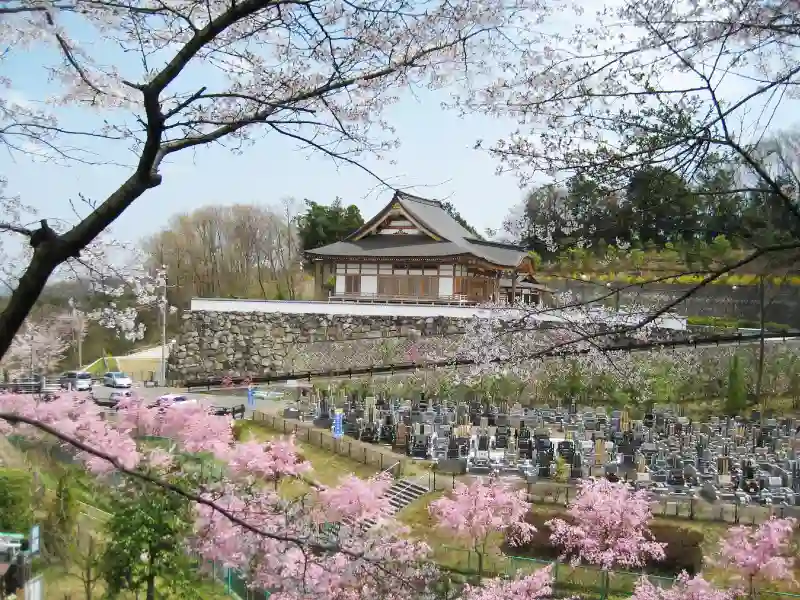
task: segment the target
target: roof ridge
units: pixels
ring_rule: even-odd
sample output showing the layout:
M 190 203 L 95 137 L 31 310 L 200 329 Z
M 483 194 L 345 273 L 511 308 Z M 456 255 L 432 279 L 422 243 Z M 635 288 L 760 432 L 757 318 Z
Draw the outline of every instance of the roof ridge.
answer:
M 485 245 L 508 248 L 509 249 L 514 249 L 520 251 L 524 251 L 521 246 L 513 244 L 491 240 L 487 240 L 474 237 L 464 238 L 471 243 L 476 243 L 480 245 Z
M 396 190 L 396 194 L 408 200 L 426 204 L 437 207 L 442 208 L 442 204 L 441 201 L 423 198 L 400 190 Z

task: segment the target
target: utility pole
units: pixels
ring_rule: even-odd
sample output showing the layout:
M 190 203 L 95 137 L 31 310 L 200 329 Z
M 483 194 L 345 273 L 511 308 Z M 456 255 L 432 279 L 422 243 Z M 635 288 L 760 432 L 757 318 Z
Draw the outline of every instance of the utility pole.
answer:
M 77 369 L 82 368 L 82 342 L 84 330 L 83 314 L 73 306 L 72 309 L 72 328 L 73 342 L 76 346 L 77 352 Z
M 162 265 L 162 274 L 161 281 L 162 285 L 160 303 L 161 333 L 161 360 L 159 380 L 159 385 L 164 388 L 166 384 L 166 352 L 167 348 L 166 331 L 167 304 L 166 289 L 166 267 Z
M 764 369 L 765 347 L 765 292 L 764 277 L 762 273 L 759 279 L 760 324 L 759 352 L 758 359 L 758 365 L 756 385 L 756 402 L 760 404 L 760 424 L 763 429 L 765 419 L 766 399 L 762 397 L 762 386 Z

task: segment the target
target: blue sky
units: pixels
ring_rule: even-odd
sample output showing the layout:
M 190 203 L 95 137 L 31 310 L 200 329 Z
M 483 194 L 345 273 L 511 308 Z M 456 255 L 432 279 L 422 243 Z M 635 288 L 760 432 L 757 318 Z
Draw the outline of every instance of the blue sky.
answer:
M 388 201 L 391 192 L 376 190 L 376 180 L 354 166 L 334 164 L 331 159 L 299 150 L 296 142 L 271 134 L 239 154 L 217 147 L 180 153 L 162 168 L 163 183 L 138 200 L 114 227 L 118 236 L 133 240 L 162 228 L 172 214 L 209 204 L 257 203 L 276 204 L 284 197 L 306 198 L 327 204 L 337 196 L 360 207 L 366 219 Z M 397 186 L 414 186 L 417 193 L 426 197 L 450 199 L 467 220 L 480 229 L 499 226 L 508 208 L 523 196 L 514 176 L 495 176 L 496 161 L 482 151 L 472 149 L 477 139 L 494 139 L 513 130 L 515 124 L 478 116 L 458 117 L 455 113 L 441 110 L 438 97 L 430 93 L 427 97 L 408 98 L 390 109 L 390 118 L 403 145 L 380 161 L 366 160 L 368 166 Z M 69 217 L 72 210 L 66 200 L 82 194 L 99 199 L 117 187 L 123 178 L 124 171 L 113 167 L 72 166 L 68 167 L 19 161 L 12 167 L 4 157 L 0 166 L 10 177 L 10 186 L 45 214 Z
M 296 142 L 273 134 L 235 154 L 222 147 L 199 148 L 196 152 L 181 152 L 162 166 L 163 183 L 140 198 L 112 227 L 118 239 L 135 241 L 164 227 L 171 215 L 207 205 L 242 203 L 276 204 L 288 197 L 328 203 L 338 196 L 345 202 L 357 204 L 367 219 L 387 201 L 392 193 L 384 189 L 376 190 L 377 181 L 350 164 L 337 166 L 330 158 L 298 150 Z M 443 110 L 440 105 L 446 94 L 415 90 L 414 94 L 402 93 L 401 101 L 387 111 L 387 119 L 395 128 L 402 147 L 385 155 L 381 161 L 366 159 L 364 164 L 395 185 L 423 196 L 451 201 L 466 220 L 480 230 L 499 227 L 508 210 L 524 196 L 514 175 L 496 176 L 497 161 L 482 150 L 472 149 L 477 139 L 485 140 L 484 147 L 515 130 L 519 124 L 510 120 L 471 115 L 462 118 L 456 113 Z M 41 215 L 75 221 L 70 199 L 84 212 L 78 194 L 99 201 L 116 188 L 131 171 L 108 166 L 60 166 L 33 162 L 0 154 L 0 172 L 9 178 L 10 191 L 21 194 L 23 201 L 36 207 Z M 2 74 L 14 81 L 11 93 L 27 100 L 47 98 L 51 86 L 42 79 L 41 66 L 49 56 L 42 49 L 19 53 L 3 64 Z M 70 33 L 81 40 L 82 46 L 106 57 L 125 72 L 131 60 L 101 41 L 89 30 L 78 28 Z M 80 129 L 89 117 L 96 123 L 97 116 L 71 112 L 67 122 Z M 776 122 L 784 126 L 796 121 L 787 102 Z M 202 80 L 195 69 L 187 83 L 195 89 Z M 119 148 L 107 150 L 118 158 L 124 151 Z M 97 152 L 106 153 L 106 146 L 95 145 Z
M 259 203 L 277 204 L 286 197 L 329 203 L 339 196 L 345 202 L 358 205 L 366 219 L 382 207 L 392 195 L 368 174 L 351 165 L 337 165 L 328 157 L 299 150 L 297 141 L 271 134 L 236 155 L 224 147 L 205 147 L 172 155 L 162 167 L 163 183 L 143 196 L 113 225 L 115 237 L 133 242 L 165 226 L 170 216 L 209 204 Z M 415 89 L 413 93 L 401 93 L 402 100 L 389 108 L 386 114 L 402 146 L 376 160 L 370 157 L 362 161 L 367 167 L 396 186 L 426 197 L 450 200 L 464 217 L 481 231 L 487 227 L 499 227 L 508 209 L 524 196 L 514 175 L 496 176 L 497 162 L 484 151 L 473 149 L 478 138 L 490 143 L 516 129 L 516 122 L 475 115 L 460 117 L 456 112 L 443 110 L 440 103 L 449 99 L 447 93 Z M 85 212 L 79 193 L 98 202 L 116 188 L 131 171 L 110 166 L 59 165 L 28 161 L 22 156 L 0 155 L 0 171 L 9 178 L 9 189 L 46 216 L 75 221 L 71 200 Z M 7 96 L 35 104 L 52 95 L 55 88 L 43 78 L 42 64 L 51 64 L 55 55 L 39 46 L 4 59 L 2 73 L 14 82 Z M 103 43 L 93 31 L 78 23 L 69 34 L 94 56 L 100 55 L 134 81 L 140 66 L 108 43 Z M 59 120 L 81 131 L 98 125 L 97 113 L 60 112 Z M 208 83 L 207 72 L 195 65 L 183 78 L 181 88 L 195 89 Z M 94 144 L 95 151 L 130 161 L 122 145 Z

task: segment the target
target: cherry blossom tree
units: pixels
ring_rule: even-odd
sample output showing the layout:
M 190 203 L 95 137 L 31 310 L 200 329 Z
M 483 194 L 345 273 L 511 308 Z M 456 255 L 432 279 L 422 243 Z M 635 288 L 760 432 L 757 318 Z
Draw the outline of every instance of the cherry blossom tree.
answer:
M 604 478 L 582 480 L 578 492 L 567 513 L 571 522 L 558 518 L 545 522 L 552 531 L 550 539 L 553 544 L 561 548 L 564 554 L 575 565 L 583 562 L 599 566 L 606 571 L 618 566 L 627 567 L 642 567 L 650 560 L 663 560 L 665 544 L 654 541 L 647 525 L 652 518 L 648 494 L 645 490 L 633 492 L 624 482 L 613 483 Z
M 409 600 L 420 597 L 439 577 L 428 557 L 429 547 L 408 537 L 408 530 L 388 516 L 390 506 L 384 494 L 390 482 L 382 477 L 366 481 L 347 476 L 338 486 L 326 487 L 312 482 L 307 494 L 288 500 L 280 496 L 271 484 L 282 478 L 308 476 L 311 466 L 299 457 L 292 438 L 264 443 L 255 442 L 235 443 L 231 419 L 214 415 L 193 404 L 168 404 L 152 408 L 134 397 L 120 403 L 117 420 L 106 419 L 79 395 L 65 395 L 51 402 L 33 402 L 23 395 L 1 394 L 0 399 L 0 424 L 4 433 L 38 436 L 44 431 L 76 450 L 91 471 L 103 477 L 114 470 L 188 499 L 195 519 L 189 547 L 202 557 L 217 560 L 244 573 L 252 585 L 271 589 L 276 597 L 294 600 L 325 597 L 340 599 L 378 597 Z M 220 477 L 207 481 L 198 480 L 191 461 L 209 455 L 227 466 Z M 174 444 L 153 449 L 138 442 L 141 435 L 168 437 Z M 196 490 L 187 489 L 173 481 L 195 481 Z M 366 518 L 378 521 L 371 529 L 362 525 Z M 336 528 L 323 527 L 330 523 L 342 523 Z
M 487 580 L 480 586 L 467 586 L 463 596 L 464 600 L 535 600 L 552 597 L 552 566 L 547 566 L 531 574 L 510 580 L 496 579 Z
M 66 280 L 73 280 L 86 290 L 86 303 L 91 305 L 82 308 L 80 299 L 71 298 L 69 302 L 75 320 L 95 322 L 129 341 L 143 340 L 146 328 L 139 318 L 142 311 L 156 310 L 174 313 L 178 308 L 169 305 L 166 294 L 167 286 L 167 273 L 165 268 L 148 268 L 146 259 L 140 250 L 131 244 L 117 241 L 107 232 L 102 236 L 97 238 L 83 250 L 79 266 L 67 265 L 68 269 L 61 269 Z
M 638 583 L 631 598 L 635 600 L 732 600 L 737 596 L 733 591 L 719 589 L 699 575 L 691 577 L 683 571 L 672 586 L 662 587 L 655 585 L 646 577 L 642 577 Z
M 773 517 L 756 527 L 739 526 L 730 528 L 720 542 L 719 550 L 711 562 L 724 570 L 733 586 L 725 589 L 716 586 L 708 581 L 700 574 L 691 577 L 683 571 L 672 586 L 663 588 L 653 585 L 645 576 L 638 582 L 632 598 L 636 600 L 731 600 L 744 594 L 755 599 L 757 582 L 770 582 L 781 581 L 793 583 L 794 551 L 791 544 L 797 521 L 793 518 L 779 519 Z
M 486 482 L 474 481 L 468 485 L 458 482 L 450 494 L 431 503 L 429 510 L 436 522 L 438 527 L 465 541 L 478 557 L 478 575 L 483 575 L 484 561 L 493 535 L 503 534 L 512 546 L 529 542 L 536 530 L 534 526 L 526 522 L 525 518 L 530 509 L 524 490 L 516 490 L 497 481 Z
M 687 292 L 689 296 L 733 269 L 763 257 L 780 261 L 779 253 L 799 247 L 800 217 L 796 131 L 778 132 L 786 121 L 774 117 L 797 100 L 796 89 L 800 75 L 792 3 L 758 0 L 743 7 L 734 3 L 707 1 L 691 2 L 625 1 L 585 11 L 583 3 L 575 6 L 571 34 L 552 44 L 543 64 L 540 57 L 515 64 L 504 77 L 505 87 L 487 97 L 478 92 L 467 103 L 491 114 L 511 114 L 525 125 L 491 147 L 490 152 L 500 160 L 500 171 L 511 171 L 529 183 L 534 174 L 548 173 L 556 183 L 573 174 L 594 182 L 609 195 L 623 190 L 630 176 L 647 169 L 665 169 L 700 185 L 721 172 L 731 175 L 732 185 L 722 189 L 700 191 L 689 200 L 707 210 L 734 205 L 746 192 L 755 192 L 761 208 L 771 215 L 763 232 L 729 221 L 722 231 L 728 238 L 739 237 L 753 250 L 738 262 L 707 270 L 707 275 Z M 564 206 L 559 220 L 570 222 L 570 207 Z
M 633 305 L 625 306 L 618 311 L 596 305 L 597 298 L 586 301 L 576 298 L 571 294 L 561 294 L 555 308 L 534 308 L 524 305 L 513 306 L 488 304 L 465 324 L 465 333 L 456 342 L 455 356 L 459 359 L 470 363 L 470 373 L 475 376 L 496 373 L 498 368 L 515 370 L 518 374 L 530 369 L 531 360 L 543 355 L 556 356 L 560 353 L 567 354 L 581 363 L 583 370 L 594 374 L 599 373 L 625 380 L 626 384 L 638 388 L 633 376 L 643 374 L 635 356 L 630 351 L 609 351 L 605 347 L 622 336 L 635 342 L 646 342 L 655 338 L 670 316 L 658 306 Z
M 304 148 L 357 167 L 363 153 L 380 154 L 397 144 L 382 112 L 397 99 L 397 89 L 406 85 L 436 88 L 486 79 L 516 60 L 517 53 L 536 54 L 542 35 L 536 26 L 555 5 L 534 0 L 437 1 L 420 6 L 401 0 L 377 3 L 289 2 L 188 0 L 166 5 L 147 1 L 73 0 L 63 3 L 14 0 L 0 7 L 0 31 L 7 47 L 0 60 L 11 61 L 18 53 L 45 58 L 28 75 L 36 83 L 21 92 L 34 95 L 47 88 L 48 96 L 21 102 L 5 94 L 0 102 L 1 140 L 10 152 L 37 161 L 123 166 L 119 185 L 100 200 L 86 200 L 87 208 L 74 225 L 60 229 L 44 218 L 35 227 L 12 221 L 3 224 L 2 230 L 21 236 L 31 249 L 8 304 L 0 316 L 0 354 L 5 352 L 52 273 L 65 263 L 83 260 L 83 253 L 130 205 L 163 182 L 165 164 L 176 154 L 222 143 L 238 150 L 266 133 L 283 136 Z M 77 126 L 74 117 L 76 110 L 88 118 L 94 111 L 94 125 Z
M 759 582 L 772 582 L 777 581 L 794 582 L 794 570 L 795 560 L 792 539 L 796 530 L 797 520 L 793 518 L 777 518 L 773 517 L 756 527 L 738 526 L 729 529 L 721 541 L 718 555 L 715 559 L 716 564 L 723 566 L 727 573 L 732 573 L 735 581 L 743 585 L 744 590 L 751 598 L 755 597 L 756 587 Z
M 16 375 L 24 373 L 49 373 L 55 370 L 64 358 L 70 345 L 70 341 L 64 327 L 64 318 L 60 316 L 54 316 L 37 320 L 27 319 L 15 337 L 2 361 L 3 366 L 11 373 Z

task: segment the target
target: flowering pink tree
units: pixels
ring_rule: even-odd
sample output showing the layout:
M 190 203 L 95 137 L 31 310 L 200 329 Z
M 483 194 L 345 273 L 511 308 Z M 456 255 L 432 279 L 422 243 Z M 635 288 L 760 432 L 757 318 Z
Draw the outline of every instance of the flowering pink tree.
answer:
M 512 545 L 522 544 L 531 540 L 536 528 L 524 520 L 530 509 L 523 490 L 515 490 L 498 482 L 483 483 L 479 480 L 469 484 L 457 483 L 451 493 L 431 503 L 429 510 L 436 521 L 438 527 L 464 540 L 477 555 L 479 560 L 478 571 L 479 575 L 483 573 L 484 561 L 492 535 L 503 534 Z
M 151 408 L 134 398 L 120 403 L 117 419 L 107 419 L 80 395 L 66 394 L 52 402 L 36 402 L 26 395 L 2 394 L 0 398 L 0 432 L 37 436 L 49 432 L 77 450 L 90 470 L 102 476 L 114 470 L 155 483 L 159 475 L 183 470 L 193 454 L 210 455 L 226 467 L 221 477 L 202 484 L 196 492 L 162 484 L 193 502 L 196 524 L 189 547 L 205 558 L 217 560 L 242 571 L 252 584 L 274 590 L 276 598 L 296 600 L 319 597 L 342 599 L 377 597 L 410 600 L 417 597 L 438 577 L 435 569 L 427 560 L 428 546 L 408 538 L 408 531 L 388 516 L 391 508 L 384 494 L 390 482 L 382 477 L 366 481 L 348 476 L 337 486 L 312 485 L 304 496 L 289 500 L 280 496 L 270 484 L 286 477 L 313 476 L 309 464 L 301 459 L 292 438 L 267 442 L 235 443 L 230 418 L 213 415 L 194 404 L 174 404 Z M 174 442 L 170 447 L 153 449 L 138 442 L 141 435 L 169 437 Z M 346 525 L 332 530 L 321 525 L 342 522 Z M 362 525 L 366 518 L 378 522 L 370 529 Z
M 777 581 L 794 582 L 794 567 L 795 563 L 794 550 L 791 545 L 797 522 L 794 518 L 777 519 L 773 517 L 756 527 L 737 526 L 730 529 L 720 543 L 719 553 L 715 560 L 717 564 L 733 575 L 735 580 L 741 583 L 750 597 L 754 597 L 757 583 Z
M 683 571 L 672 585 L 665 587 L 654 586 L 646 576 L 638 582 L 631 600 L 733 600 L 737 595 L 732 591 L 719 589 L 699 575 L 692 577 Z
M 516 578 L 512 580 L 494 579 L 484 581 L 481 586 L 467 586 L 463 596 L 464 600 L 537 600 L 552 597 L 552 566 L 547 566 L 529 575 Z
M 581 562 L 597 565 L 606 571 L 616 566 L 641 567 L 649 560 L 663 560 L 665 544 L 653 541 L 648 525 L 652 517 L 647 491 L 633 492 L 624 482 L 612 483 L 604 478 L 581 480 L 577 496 L 567 511 L 571 522 L 556 518 L 545 523 L 552 529 L 551 542 L 562 549 L 564 555 L 569 556 L 575 565 Z
M 14 339 L 2 361 L 3 366 L 13 374 L 30 373 L 49 373 L 56 369 L 65 356 L 70 344 L 68 336 L 63 327 L 58 326 L 62 323 L 62 317 L 53 317 L 37 320 L 27 319 Z

